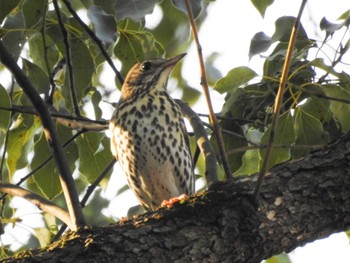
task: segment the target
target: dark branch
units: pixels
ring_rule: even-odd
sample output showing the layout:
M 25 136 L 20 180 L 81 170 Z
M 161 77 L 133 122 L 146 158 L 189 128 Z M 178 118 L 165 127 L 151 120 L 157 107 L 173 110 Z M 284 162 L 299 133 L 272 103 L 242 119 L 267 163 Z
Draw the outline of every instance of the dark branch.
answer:
M 79 201 L 74 181 L 61 143 L 50 114 L 46 105 L 32 84 L 25 75 L 8 52 L 1 40 L 0 43 L 0 61 L 9 69 L 19 85 L 27 96 L 36 110 L 41 120 L 44 130 L 46 138 L 52 150 L 61 179 L 62 189 L 66 199 L 68 209 L 71 217 L 73 229 L 76 229 L 80 226 L 85 225 L 85 221 Z
M 80 112 L 78 103 L 77 98 L 74 80 L 74 74 L 72 61 L 71 50 L 69 40 L 69 35 L 66 29 L 61 16 L 60 9 L 58 5 L 57 0 L 53 0 L 54 7 L 56 14 L 59 26 L 60 27 L 63 38 L 63 42 L 65 47 L 66 55 L 67 71 L 69 78 L 69 85 L 71 96 L 73 106 L 75 114 L 80 117 Z
M 279 165 L 270 170 L 261 189 L 260 203 L 258 210 L 253 203 L 252 196 L 258 176 L 244 177 L 225 183 L 217 183 L 211 187 L 211 191 L 194 196 L 183 204 L 177 203 L 170 209 L 163 208 L 154 212 L 145 214 L 126 222 L 105 227 L 82 230 L 79 234 L 71 233 L 44 251 L 36 251 L 30 256 L 23 254 L 21 262 L 31 262 L 44 258 L 46 262 L 59 258 L 72 258 L 78 262 L 84 262 L 87 258 L 92 262 L 173 262 L 176 258 L 177 262 L 258 262 L 282 252 L 289 252 L 296 248 L 314 240 L 325 237 L 333 233 L 350 229 L 350 161 L 350 133 L 337 141 L 311 153 L 302 159 Z

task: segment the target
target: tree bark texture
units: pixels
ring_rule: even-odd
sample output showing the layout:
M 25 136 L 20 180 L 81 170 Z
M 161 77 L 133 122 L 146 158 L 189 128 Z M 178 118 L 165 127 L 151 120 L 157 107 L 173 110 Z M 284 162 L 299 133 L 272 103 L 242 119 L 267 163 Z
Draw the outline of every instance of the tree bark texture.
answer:
M 328 236 L 333 233 L 350 229 L 350 136 L 349 134 L 319 150 L 314 151 L 303 158 L 278 165 L 270 170 L 262 188 L 260 201 L 257 206 L 250 201 L 257 180 L 257 176 L 243 177 L 216 184 L 206 192 L 198 194 L 182 204 L 177 203 L 170 209 L 165 208 L 136 217 L 128 221 L 104 227 L 93 227 L 75 232 L 71 232 L 45 250 L 41 250 L 23 253 L 15 259 L 9 259 L 4 262 L 257 262 L 283 252 L 288 252 L 311 241 Z

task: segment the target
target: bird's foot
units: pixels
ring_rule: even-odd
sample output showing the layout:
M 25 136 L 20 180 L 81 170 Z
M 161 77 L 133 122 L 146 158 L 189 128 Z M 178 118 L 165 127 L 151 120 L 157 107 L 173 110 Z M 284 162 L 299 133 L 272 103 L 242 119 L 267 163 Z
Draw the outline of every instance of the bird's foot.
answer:
M 168 200 L 164 200 L 161 204 L 161 207 L 171 208 L 172 207 L 174 203 L 179 202 L 180 202 L 184 201 L 188 199 L 188 196 L 185 194 L 183 194 L 177 197 L 174 197 Z

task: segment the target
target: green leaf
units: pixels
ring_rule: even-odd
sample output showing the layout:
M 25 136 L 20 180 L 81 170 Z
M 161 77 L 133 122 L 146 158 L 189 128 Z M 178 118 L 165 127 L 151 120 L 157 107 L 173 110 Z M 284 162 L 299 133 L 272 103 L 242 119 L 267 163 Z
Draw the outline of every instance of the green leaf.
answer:
M 62 192 L 61 187 L 59 179 L 59 174 L 57 170 L 56 165 L 52 158 L 51 161 L 37 171 L 33 176 L 33 180 L 42 193 L 47 199 L 51 200 Z M 32 170 L 35 169 L 44 162 L 47 158 L 51 156 L 52 154 L 46 139 L 44 133 L 42 133 L 38 140 L 35 142 L 34 151 L 34 156 L 31 165 Z
M 43 46 L 43 40 L 41 35 L 39 35 L 29 40 L 29 53 L 31 60 L 32 58 L 33 63 L 40 67 L 46 74 L 47 76 L 47 68 L 44 55 L 44 52 L 47 52 L 47 56 L 49 67 L 50 68 L 51 68 L 58 62 L 59 56 L 59 52 L 57 48 L 56 43 L 52 40 L 50 36 L 46 34 L 46 50 Z
M 50 88 L 49 80 L 47 75 L 41 68 L 36 65 L 25 59 L 22 59 L 23 67 L 23 71 L 27 76 L 39 93 L 44 94 L 47 96 L 49 92 Z
M 106 13 L 101 7 L 92 5 L 88 10 L 88 16 L 94 26 L 96 35 L 100 40 L 107 44 L 114 43 L 116 39 L 117 35 L 116 36 L 117 29 L 116 22 L 113 16 L 109 14 Z
M 7 152 L 8 154 L 6 162 L 8 168 L 10 179 L 17 170 L 25 167 L 28 163 L 28 153 L 32 150 L 33 142 L 33 137 L 37 129 L 41 125 L 38 117 L 29 116 L 25 116 L 25 120 L 20 114 L 17 120 L 18 124 L 14 129 L 10 130 L 8 144 Z
M 6 132 L 8 128 L 10 122 L 11 112 L 8 110 L 4 110 L 0 109 L 0 131 L 2 131 Z M 0 103 L 1 107 L 8 108 L 12 107 L 11 106 L 11 103 L 10 98 L 7 92 L 4 87 L 0 84 Z
M 251 0 L 251 1 L 254 6 L 259 12 L 262 17 L 264 17 L 266 9 L 275 1 L 273 0 Z
M 229 71 L 225 77 L 217 81 L 214 85 L 214 89 L 221 93 L 223 93 L 237 89 L 243 85 L 247 84 L 250 80 L 257 76 L 258 76 L 256 72 L 249 68 L 244 66 L 242 66 L 233 69 Z
M 0 1 L 0 23 L 1 25 L 3 21 L 6 16 L 17 6 L 20 1 L 21 0 L 12 0 L 10 1 Z
M 127 71 L 135 64 L 138 62 L 144 61 L 145 59 L 155 57 L 160 57 L 164 52 L 163 47 L 159 44 L 151 33 L 146 31 L 120 30 L 120 34 L 119 39 L 115 47 L 114 52 L 115 56 L 122 62 L 122 74 L 126 75 Z
M 17 30 L 24 28 L 24 21 L 23 16 L 21 12 L 17 12 L 13 15 L 9 15 L 6 19 L 2 27 L 2 28 L 6 33 L 2 36 L 2 40 L 9 53 L 10 53 L 15 61 L 17 61 L 22 50 L 23 46 L 26 41 L 26 37 L 24 31 L 25 30 Z
M 94 63 L 90 52 L 85 43 L 80 39 L 75 39 L 70 41 L 72 58 L 73 69 L 75 90 L 76 92 L 78 104 L 80 102 L 87 87 L 88 88 L 92 80 L 92 76 L 94 72 L 95 68 L 94 67 Z M 65 86 L 63 90 L 63 94 L 66 99 L 66 103 L 68 106 L 68 108 L 71 108 L 70 104 L 71 102 L 71 97 L 68 78 L 67 66 L 66 71 Z
M 350 107 L 348 103 L 341 102 L 333 100 L 331 100 L 330 103 L 330 109 L 332 112 L 334 117 L 339 123 L 341 127 L 341 130 L 345 133 L 349 131 L 350 129 Z M 326 94 L 327 96 L 336 98 L 343 99 L 350 101 L 350 91 L 349 91 L 342 87 L 337 85 L 322 85 L 323 90 Z
M 329 21 L 324 17 L 323 17 L 320 23 L 320 28 L 323 32 L 323 29 L 326 33 L 326 36 L 324 42 L 329 36 L 333 36 L 333 34 L 344 26 L 345 22 L 346 21 L 339 23 L 332 23 Z
M 150 0 L 146 1 L 142 0 L 115 0 L 115 13 L 118 20 L 122 20 L 126 18 L 129 18 L 135 21 L 142 21 L 147 14 L 151 14 L 153 11 L 155 4 L 156 4 L 161 1 L 159 0 Z
M 243 154 L 242 159 L 242 164 L 241 166 L 234 174 L 238 176 L 245 175 L 250 175 L 259 172 L 260 168 L 261 162 L 260 156 L 259 149 L 251 149 L 253 150 L 248 150 Z
M 79 160 L 79 171 L 87 180 L 90 183 L 98 177 L 105 168 L 109 162 L 113 159 L 113 157 L 110 151 L 110 143 L 108 139 L 104 134 L 90 133 L 86 133 L 78 137 L 76 141 L 78 146 L 80 159 Z M 101 186 L 106 187 L 106 180 L 100 184 Z
M 294 114 L 295 121 L 294 126 L 296 141 L 296 145 L 321 145 L 326 143 L 330 140 L 327 134 L 324 130 L 320 120 L 302 110 L 302 107 L 297 107 Z M 298 158 L 304 155 L 310 150 L 305 149 L 303 150 L 293 150 L 293 158 Z
M 39 27 L 41 25 L 43 16 L 44 16 L 46 7 L 47 7 L 47 1 L 45 0 L 34 0 L 36 1 L 28 0 L 24 0 L 23 2 L 22 9 L 25 25 L 27 29 L 31 28 L 35 26 Z
M 312 61 L 310 61 L 310 65 L 318 68 L 323 70 L 328 73 L 338 78 L 339 78 L 340 81 L 345 83 L 345 84 L 349 82 L 350 80 L 350 78 L 348 74 L 344 72 L 340 72 L 340 73 L 335 70 L 333 66 L 326 65 L 323 58 L 317 58 Z
M 195 19 L 200 15 L 202 8 L 202 1 L 200 0 L 191 0 L 189 2 L 191 6 L 192 12 Z M 172 0 L 172 4 L 179 10 L 183 12 L 187 17 L 188 13 L 185 2 L 184 0 Z
M 268 50 L 272 43 L 272 38 L 264 33 L 265 32 L 257 32 L 251 40 L 250 44 L 249 53 L 249 59 L 250 59 L 255 55 L 259 54 Z
M 292 117 L 289 111 L 287 111 L 280 116 L 278 122 L 277 128 L 275 134 L 274 145 L 278 144 L 289 145 L 293 144 L 295 142 L 294 127 L 294 122 Z M 272 149 L 268 164 L 268 168 L 269 168 L 276 164 L 289 160 L 291 156 L 290 149 L 286 148 L 276 148 L 278 147 Z M 270 135 L 271 129 L 271 124 L 263 135 L 260 143 L 266 144 Z M 261 159 L 265 158 L 266 150 L 260 149 Z
M 275 41 L 285 42 L 289 42 L 292 29 L 294 25 L 295 21 L 296 18 L 291 16 L 285 16 L 278 18 L 275 23 L 275 31 L 272 37 L 272 40 Z M 308 39 L 306 32 L 301 23 L 298 28 L 297 39 Z
M 47 246 L 51 243 L 51 234 L 48 228 L 46 227 L 38 227 L 33 229 L 35 234 L 33 235 L 36 237 L 40 244 L 40 247 L 43 248 Z
M 265 263 L 292 263 L 292 262 L 289 257 L 288 254 L 284 253 L 277 255 L 270 258 L 265 261 Z

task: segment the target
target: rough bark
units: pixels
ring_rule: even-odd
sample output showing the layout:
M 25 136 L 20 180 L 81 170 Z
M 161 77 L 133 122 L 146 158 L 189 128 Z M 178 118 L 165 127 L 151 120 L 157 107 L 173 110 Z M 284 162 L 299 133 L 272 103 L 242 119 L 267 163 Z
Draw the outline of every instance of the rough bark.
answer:
M 61 240 L 45 250 L 23 253 L 16 258 L 5 262 L 257 262 L 276 254 L 290 251 L 309 242 L 349 228 L 350 222 L 350 135 L 347 135 L 322 149 L 311 153 L 302 159 L 285 163 L 274 167 L 267 176 L 261 192 L 261 198 L 258 207 L 252 204 L 250 196 L 254 189 L 256 176 L 241 178 L 214 185 L 211 190 L 195 196 L 183 204 L 176 204 L 170 209 L 161 209 L 155 212 L 145 214 L 126 222 L 103 227 L 93 227 L 68 234 Z

